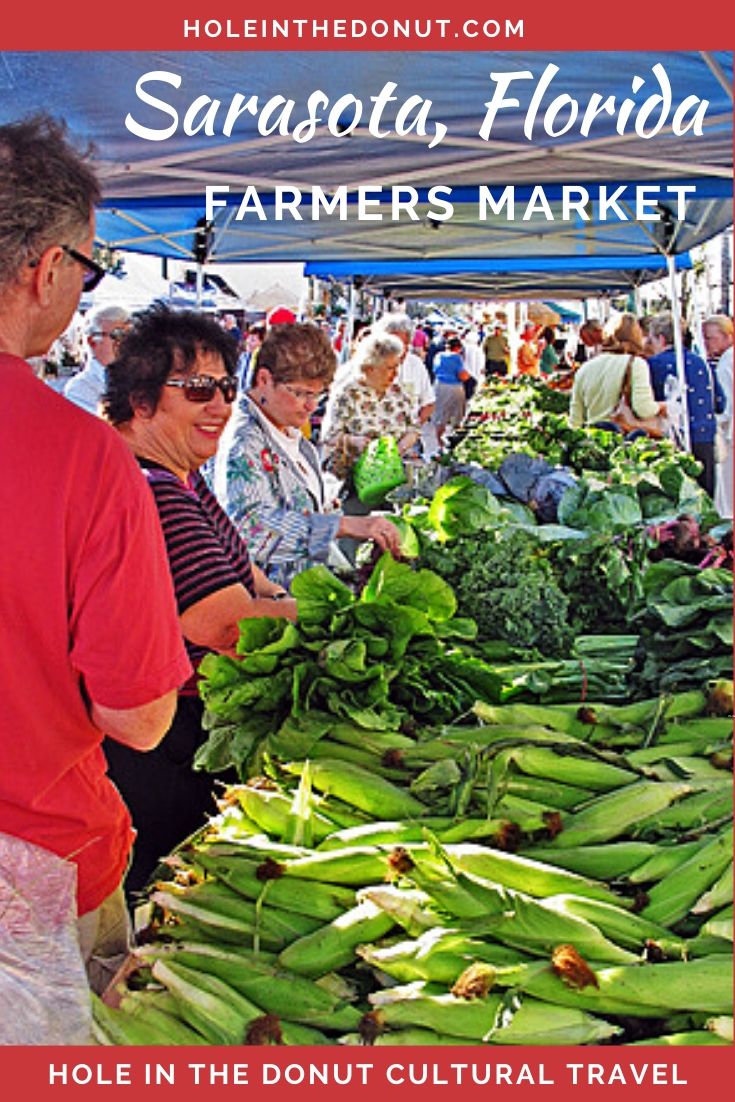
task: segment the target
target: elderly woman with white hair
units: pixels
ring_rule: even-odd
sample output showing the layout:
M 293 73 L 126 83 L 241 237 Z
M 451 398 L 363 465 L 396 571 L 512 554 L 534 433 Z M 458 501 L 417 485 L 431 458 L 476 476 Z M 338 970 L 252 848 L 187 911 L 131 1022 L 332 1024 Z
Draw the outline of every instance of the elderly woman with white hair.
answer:
M 389 313 L 382 316 L 374 330 L 395 336 L 402 341 L 404 352 L 399 366 L 398 381 L 402 388 L 415 398 L 418 422 L 423 425 L 429 421 L 434 409 L 435 395 L 430 376 L 422 359 L 410 348 L 414 332 L 414 323 L 407 314 Z
M 64 390 L 64 396 L 90 413 L 99 414 L 101 401 L 107 387 L 107 368 L 116 358 L 118 342 L 130 326 L 130 315 L 122 305 L 108 304 L 93 309 L 85 318 L 87 340 L 90 356 L 86 366 L 69 380 Z
M 322 441 L 327 463 L 337 477 L 346 478 L 358 457 L 372 440 L 382 436 L 390 436 L 396 439 L 400 453 L 407 454 L 418 441 L 420 432 L 415 397 L 402 387 L 398 379 L 399 369 L 405 346 L 399 337 L 383 332 L 375 332 L 357 345 L 351 363 L 351 372 L 335 389 L 328 402 L 322 426 Z

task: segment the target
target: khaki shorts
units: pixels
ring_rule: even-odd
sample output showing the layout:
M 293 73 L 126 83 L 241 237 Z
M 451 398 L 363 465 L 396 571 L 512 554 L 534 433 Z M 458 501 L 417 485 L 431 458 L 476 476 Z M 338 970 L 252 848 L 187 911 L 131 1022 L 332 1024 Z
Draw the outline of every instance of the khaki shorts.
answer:
M 132 930 L 122 886 L 118 886 L 96 909 L 77 918 L 77 928 L 81 952 L 90 986 L 98 995 L 103 992 L 128 955 L 132 947 Z

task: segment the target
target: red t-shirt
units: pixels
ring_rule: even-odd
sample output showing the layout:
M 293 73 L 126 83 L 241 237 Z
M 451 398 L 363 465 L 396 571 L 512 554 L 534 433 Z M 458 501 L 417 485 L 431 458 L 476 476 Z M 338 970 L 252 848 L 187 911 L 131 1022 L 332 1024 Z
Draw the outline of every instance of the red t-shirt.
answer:
M 117 791 L 107 777 L 100 732 L 90 721 L 86 700 L 118 710 L 146 704 L 182 684 L 192 672 L 183 645 L 161 531 L 149 487 L 126 446 L 112 428 L 52 391 L 18 358 L 0 354 L 3 401 L 0 405 L 0 438 L 3 442 L 4 468 L 0 482 L 0 679 L 0 832 L 23 838 L 77 863 L 79 914 L 95 909 L 121 880 L 132 839 L 130 817 Z

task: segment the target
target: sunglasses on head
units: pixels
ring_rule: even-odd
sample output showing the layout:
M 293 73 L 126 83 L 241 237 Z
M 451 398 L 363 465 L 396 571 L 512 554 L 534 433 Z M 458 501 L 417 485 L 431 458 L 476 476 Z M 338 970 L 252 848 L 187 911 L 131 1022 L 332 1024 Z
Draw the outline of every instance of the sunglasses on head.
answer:
M 218 378 L 208 375 L 192 375 L 182 379 L 168 379 L 164 385 L 182 389 L 186 400 L 197 403 L 205 403 L 213 400 L 218 389 L 220 390 L 226 403 L 233 404 L 237 394 L 237 379 L 231 375 Z

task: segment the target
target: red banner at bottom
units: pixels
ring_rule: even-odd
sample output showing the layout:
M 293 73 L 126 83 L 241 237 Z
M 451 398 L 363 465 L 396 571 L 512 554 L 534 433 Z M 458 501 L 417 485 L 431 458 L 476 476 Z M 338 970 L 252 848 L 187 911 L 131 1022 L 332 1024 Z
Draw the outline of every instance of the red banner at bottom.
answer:
M 641 1102 L 662 1098 L 685 1102 L 712 1102 L 731 1097 L 735 1056 L 733 1046 L 693 1048 L 631 1047 L 518 1048 L 495 1046 L 431 1048 L 358 1048 L 347 1052 L 335 1046 L 307 1048 L 249 1047 L 236 1051 L 231 1048 L 4 1048 L 0 1054 L 0 1076 L 5 1097 L 20 1097 L 25 1102 L 52 1099 L 97 1099 L 126 1089 L 137 1099 L 177 1096 L 177 1101 L 244 1098 L 278 1102 L 282 1099 L 365 1102 L 390 1098 L 453 1101 L 461 1091 L 463 1102 L 486 1097 L 489 1091 L 502 1092 L 517 1102 L 533 1099 L 587 1099 L 595 1089 L 595 1098 Z

